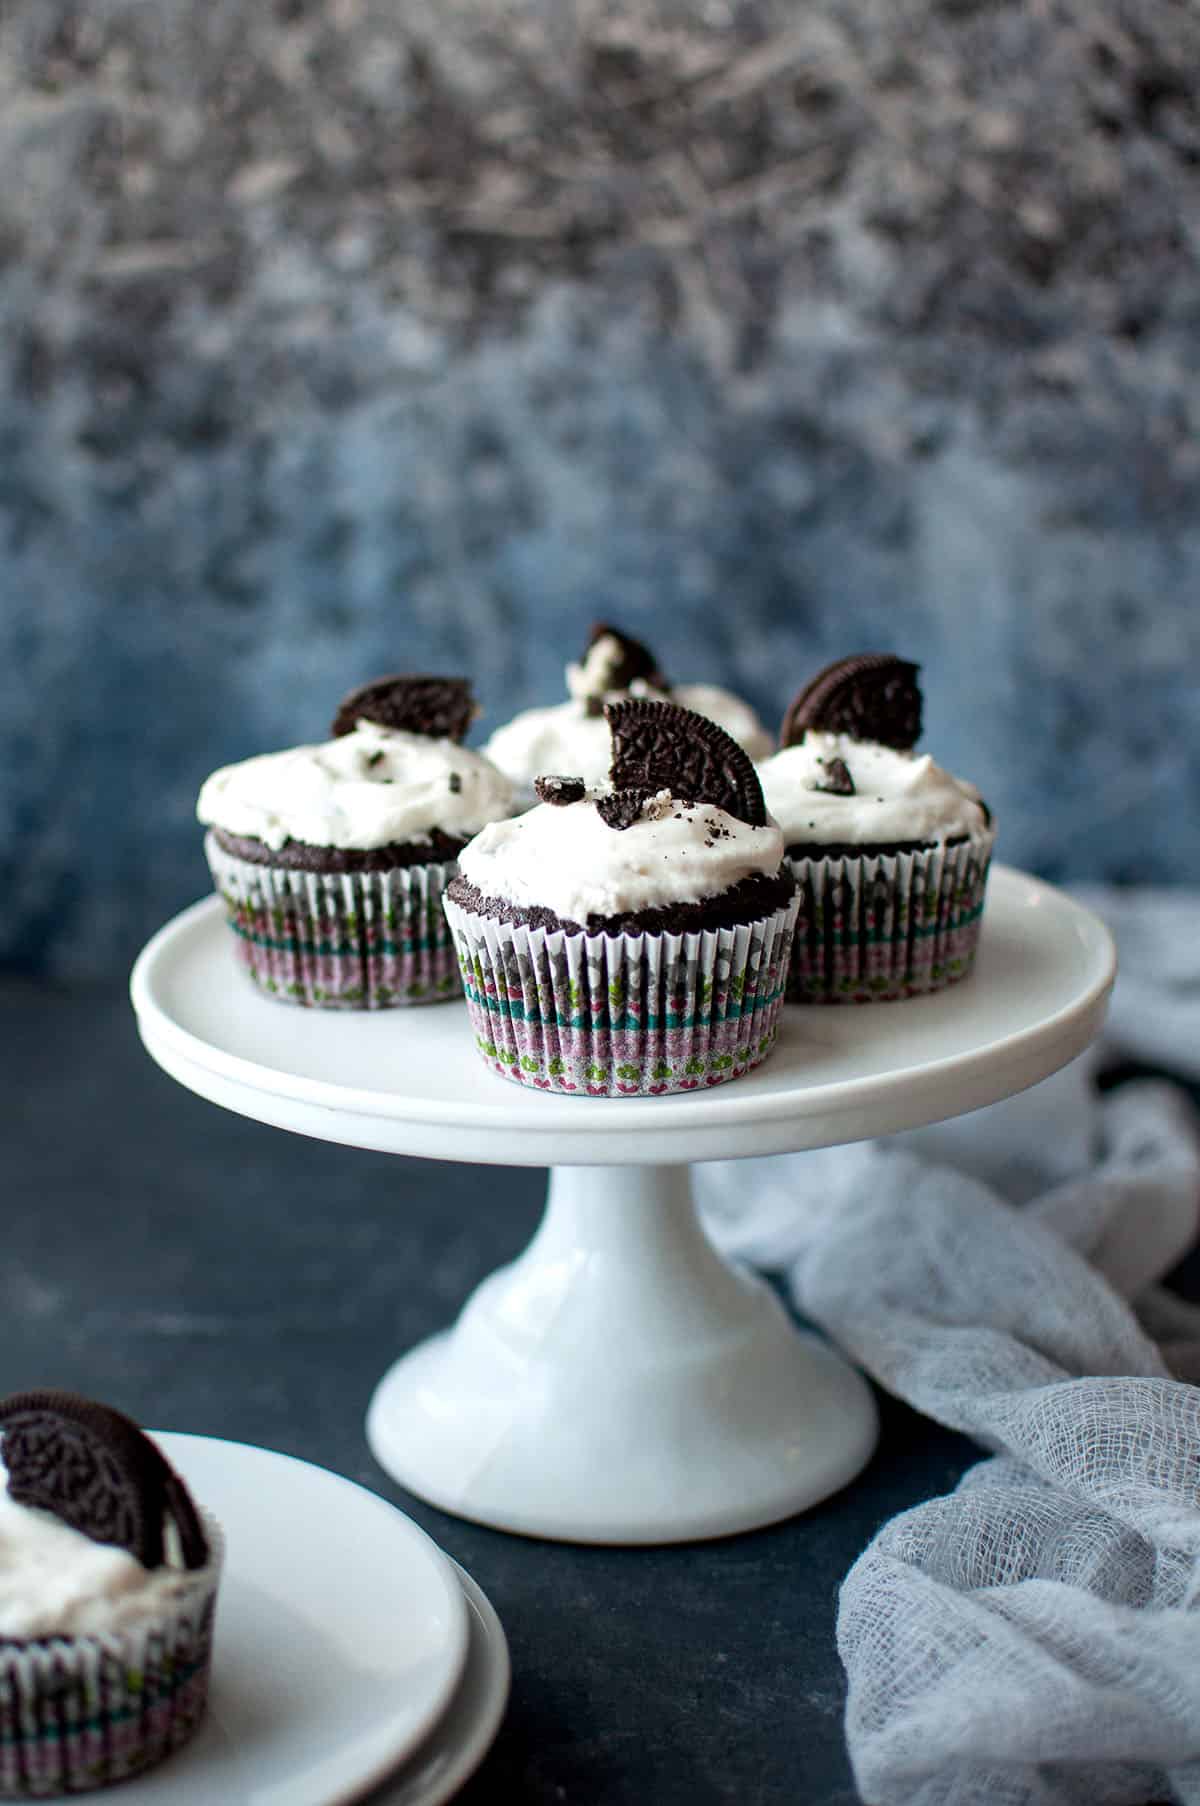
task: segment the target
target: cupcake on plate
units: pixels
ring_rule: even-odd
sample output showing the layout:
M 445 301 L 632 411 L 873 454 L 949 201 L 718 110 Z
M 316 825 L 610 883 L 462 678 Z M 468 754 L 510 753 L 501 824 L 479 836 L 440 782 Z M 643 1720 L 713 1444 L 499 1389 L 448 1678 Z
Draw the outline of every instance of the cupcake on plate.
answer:
M 594 625 L 583 661 L 566 666 L 567 702 L 523 711 L 493 733 L 483 750 L 529 800 L 537 775 L 564 772 L 580 776 L 590 788 L 606 784 L 610 758 L 610 739 L 604 715 L 605 705 L 633 698 L 672 701 L 717 723 L 756 761 L 771 751 L 771 740 L 752 708 L 727 690 L 708 684 L 671 685 L 650 650 L 642 643 L 605 622 Z
M 789 1001 L 827 1003 L 891 1000 L 933 992 L 968 976 L 975 958 L 994 834 L 991 815 L 978 790 L 915 751 L 923 723 L 917 666 L 891 655 L 863 654 L 840 660 L 819 673 L 795 698 L 781 725 L 781 750 L 758 767 L 767 805 L 784 832 L 788 862 L 799 883 L 800 901 L 787 993 Z
M 576 775 L 539 777 L 540 804 L 521 816 L 487 826 L 463 851 L 444 903 L 457 942 L 466 998 L 480 1053 L 494 1070 L 523 1085 L 584 1096 L 633 1096 L 692 1090 L 734 1079 L 765 1058 L 775 1039 L 796 908 L 794 879 L 783 861 L 783 835 L 768 816 L 753 765 L 742 749 L 713 722 L 666 701 L 639 698 L 606 704 L 603 721 L 611 737 L 611 788 L 597 792 Z
M 157 1447 L 124 1415 L 74 1394 L 47 1390 L 14 1395 L 0 1402 L 3 1468 L 0 1495 L 0 1799 L 28 1799 L 87 1791 L 129 1778 L 158 1763 L 193 1734 L 205 1710 L 223 1540 L 214 1520 L 200 1511 Z
M 458 994 L 457 963 L 440 902 L 460 849 L 485 824 L 510 812 L 511 784 L 485 757 L 459 744 L 477 710 L 466 680 L 397 675 L 367 684 L 344 699 L 333 724 L 331 741 L 252 758 L 214 772 L 201 789 L 196 813 L 209 830 L 204 849 L 246 972 L 265 993 L 282 1000 L 320 1008 L 371 1009 L 440 1001 Z

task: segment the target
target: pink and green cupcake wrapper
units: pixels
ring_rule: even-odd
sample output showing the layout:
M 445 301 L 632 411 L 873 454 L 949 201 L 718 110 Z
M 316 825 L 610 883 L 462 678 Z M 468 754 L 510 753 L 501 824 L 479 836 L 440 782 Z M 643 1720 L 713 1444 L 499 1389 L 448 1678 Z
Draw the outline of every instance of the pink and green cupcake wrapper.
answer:
M 320 873 L 260 865 L 229 854 L 209 833 L 204 846 L 216 889 L 223 899 L 243 969 L 265 995 L 303 1006 L 329 1009 L 370 1010 L 444 1001 L 459 995 L 458 963 L 442 907 L 442 892 L 458 867 L 436 862 L 382 872 Z
M 936 992 L 968 976 L 976 956 L 994 834 L 989 830 L 959 843 L 889 856 L 867 851 L 856 857 L 788 858 L 799 885 L 799 907 L 787 988 L 787 1001 L 803 1003 L 862 1003 L 908 998 Z
M 762 1061 L 775 1043 L 797 903 L 794 897 L 787 907 L 745 925 L 688 933 L 573 934 L 504 923 L 467 911 L 447 898 L 445 908 L 457 942 L 463 988 L 479 1054 L 494 1071 L 516 1083 L 548 1092 L 600 1097 L 647 1096 L 702 1089 L 736 1078 Z
M 207 1703 L 216 1599 L 223 1549 L 221 1533 L 206 1514 L 205 1526 L 213 1553 L 205 1568 L 186 1578 L 182 1592 L 145 1626 L 106 1634 L 0 1643 L 0 1799 L 34 1799 L 88 1791 L 129 1779 L 160 1762 L 195 1733 Z

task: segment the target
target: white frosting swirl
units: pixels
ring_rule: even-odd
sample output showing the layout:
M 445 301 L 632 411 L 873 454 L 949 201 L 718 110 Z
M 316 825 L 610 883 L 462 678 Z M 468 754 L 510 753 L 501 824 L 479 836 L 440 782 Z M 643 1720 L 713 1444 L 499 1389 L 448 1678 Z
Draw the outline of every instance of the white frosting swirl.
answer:
M 487 758 L 448 739 L 436 739 L 359 720 L 353 732 L 318 745 L 302 746 L 256 757 L 217 770 L 203 784 L 196 808 L 200 821 L 233 835 L 254 836 L 276 851 L 290 840 L 322 847 L 359 850 L 428 840 L 434 828 L 465 839 L 512 808 L 512 786 Z
M 96 1542 L 47 1511 L 23 1506 L 10 1497 L 4 1472 L 0 1467 L 0 1636 L 28 1639 L 119 1631 L 149 1622 L 196 1585 L 198 1572 L 167 1565 L 148 1570 L 125 1549 Z
M 586 924 L 588 916 L 608 916 L 715 897 L 751 875 L 775 875 L 783 857 L 784 839 L 776 823 L 755 828 L 710 804 L 681 802 L 664 790 L 644 806 L 643 818 L 624 831 L 611 829 L 599 815 L 593 797 L 564 806 L 543 804 L 518 817 L 486 826 L 459 855 L 460 872 L 486 897 L 505 900 L 522 908 L 546 908 L 565 921 Z
M 940 767 L 929 757 L 838 734 L 809 730 L 799 744 L 782 750 L 757 767 L 767 806 L 781 825 L 786 843 L 879 845 L 905 841 L 941 842 L 952 836 L 980 833 L 987 822 L 979 790 Z M 856 795 L 844 796 L 817 790 L 831 759 L 843 760 L 855 786 Z
M 612 758 L 611 733 L 603 715 L 587 715 L 585 695 L 580 694 L 561 704 L 523 711 L 493 733 L 482 750 L 515 784 L 529 788 L 539 774 L 580 776 L 591 788 L 606 785 Z M 636 695 L 673 702 L 715 721 L 756 760 L 767 756 L 772 742 L 752 707 L 718 686 L 699 684 L 676 686 L 668 696 L 637 679 L 628 690 L 604 694 L 608 702 Z M 568 687 L 579 688 L 581 667 L 568 666 Z

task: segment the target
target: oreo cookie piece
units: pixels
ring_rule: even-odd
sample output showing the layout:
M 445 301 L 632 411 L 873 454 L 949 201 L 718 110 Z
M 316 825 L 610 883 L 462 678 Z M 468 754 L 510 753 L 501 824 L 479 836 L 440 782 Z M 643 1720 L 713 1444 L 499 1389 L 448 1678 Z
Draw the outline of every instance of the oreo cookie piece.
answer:
M 597 812 L 608 827 L 616 831 L 623 831 L 631 827 L 642 818 L 643 809 L 648 796 L 655 793 L 639 789 L 619 789 L 598 798 L 596 804 Z
M 840 660 L 821 671 L 800 691 L 785 714 L 779 737 L 782 749 L 798 744 L 809 729 L 844 734 L 861 741 L 872 741 L 900 750 L 910 750 L 920 737 L 922 725 L 922 696 L 916 680 L 919 666 L 889 654 L 860 654 Z
M 670 691 L 670 684 L 659 668 L 654 655 L 645 644 L 608 623 L 598 622 L 592 625 L 587 651 L 580 665 L 585 682 L 582 690 L 589 714 L 598 715 L 602 711 L 604 695 L 627 689 L 638 679 L 664 694 Z
M 188 1569 L 202 1567 L 210 1555 L 199 1515 L 187 1489 L 153 1442 L 127 1416 L 97 1402 L 66 1391 L 47 1389 L 14 1394 L 0 1401 L 0 1429 L 10 1497 L 20 1504 L 46 1510 L 96 1542 L 123 1547 L 149 1570 L 164 1565 L 164 1523 L 169 1516 L 177 1527 L 183 1561 Z
M 583 799 L 586 793 L 586 785 L 582 777 L 555 775 L 541 775 L 534 780 L 535 792 L 541 801 L 556 806 L 565 806 Z
M 341 702 L 331 728 L 334 738 L 351 733 L 362 718 L 382 727 L 460 743 L 478 712 L 468 679 L 415 675 L 395 675 L 374 680 L 349 693 Z
M 856 794 L 856 789 L 848 767 L 842 759 L 836 757 L 825 762 L 821 781 L 812 786 L 817 792 L 843 796 L 852 796 Z
M 747 753 L 717 723 L 675 704 L 644 697 L 605 705 L 604 713 L 612 733 L 613 757 L 610 772 L 614 790 L 637 792 L 643 799 L 665 789 L 678 798 L 693 802 L 709 802 L 753 826 L 766 826 L 767 814 L 759 778 Z

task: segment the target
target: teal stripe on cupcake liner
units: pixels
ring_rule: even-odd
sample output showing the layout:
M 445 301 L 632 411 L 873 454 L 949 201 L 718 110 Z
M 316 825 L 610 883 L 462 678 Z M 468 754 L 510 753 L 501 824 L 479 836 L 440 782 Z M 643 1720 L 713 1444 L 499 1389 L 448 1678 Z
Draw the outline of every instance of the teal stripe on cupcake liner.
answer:
M 738 926 L 680 934 L 644 932 L 609 936 L 546 931 L 475 915 L 447 898 L 446 909 L 458 945 L 468 1008 L 480 1056 L 504 1079 L 553 1093 L 603 1097 L 653 1095 L 704 1088 L 736 1078 L 764 1058 L 773 1044 L 783 997 L 796 904 L 795 897 L 783 910 Z
M 954 914 L 941 921 L 935 916 L 920 924 L 899 934 L 890 934 L 873 930 L 859 932 L 852 929 L 839 930 L 835 928 L 834 933 L 843 932 L 860 944 L 871 947 L 895 946 L 917 942 L 970 926 L 982 917 L 984 904 L 980 901 L 960 914 Z M 825 912 L 816 909 L 810 917 L 817 929 L 825 927 Z
M 963 842 L 897 855 L 865 853 L 828 858 L 792 857 L 788 862 L 800 886 L 800 900 L 787 993 L 788 1000 L 805 1003 L 864 1003 L 928 995 L 968 975 L 981 932 L 986 880 L 995 835 L 988 829 Z
M 642 1031 L 653 1034 L 669 1031 L 688 1031 L 712 1022 L 735 1023 L 744 1017 L 748 1020 L 782 999 L 785 987 L 778 985 L 758 993 L 746 1003 L 737 1003 L 726 1010 L 659 1015 L 653 1013 L 616 1015 L 605 1013 L 598 1024 L 592 1016 L 581 1013 L 567 1015 L 527 1008 L 522 999 L 488 991 L 463 979 L 463 990 L 468 1001 L 489 1012 L 517 1022 L 554 1027 L 579 1033 L 595 1029 L 604 1032 L 628 1033 Z
M 30 1742 L 52 1743 L 86 1733 L 97 1734 L 119 1725 L 139 1720 L 144 1716 L 145 1708 L 141 1698 L 143 1687 L 132 1685 L 127 1679 L 126 1685 L 133 1701 L 129 1704 L 96 1711 L 93 1715 L 71 1719 L 66 1723 L 53 1722 L 40 1724 L 28 1731 L 10 1722 L 0 1723 L 0 1745 Z M 209 1657 L 204 1655 L 189 1663 L 163 1664 L 164 1698 L 185 1687 L 209 1665 Z
M 284 1003 L 324 1009 L 370 1010 L 440 1002 L 459 993 L 459 973 L 453 944 L 441 910 L 442 889 L 456 867 L 438 862 L 376 873 L 318 873 L 257 865 L 226 853 L 210 833 L 205 848 L 242 968 L 261 993 Z
M 362 959 L 361 943 L 336 943 L 323 940 L 309 940 L 294 936 L 269 936 L 249 929 L 231 915 L 229 925 L 236 934 L 253 945 L 266 951 L 295 955 L 300 951 L 319 957 Z M 369 950 L 374 956 L 395 957 L 414 953 L 436 951 L 451 945 L 449 931 L 434 936 L 401 941 L 381 940 L 369 943 Z

